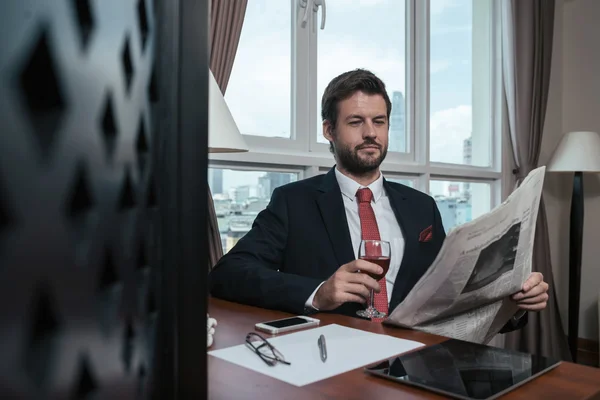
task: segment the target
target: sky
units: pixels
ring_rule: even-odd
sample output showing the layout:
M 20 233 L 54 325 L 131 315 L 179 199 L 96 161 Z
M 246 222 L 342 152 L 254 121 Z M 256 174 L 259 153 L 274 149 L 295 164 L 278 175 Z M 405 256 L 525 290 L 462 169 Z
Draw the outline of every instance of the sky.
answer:
M 291 2 L 284 0 L 249 0 L 241 37 L 225 98 L 242 133 L 256 135 L 290 137 L 291 82 Z M 320 114 L 320 98 L 327 83 L 339 73 L 356 68 L 367 68 L 380 77 L 386 84 L 390 98 L 393 91 L 405 92 L 405 2 L 401 0 L 327 0 L 327 14 L 325 30 L 318 30 L 317 83 L 317 97 L 314 101 Z M 431 161 L 461 163 L 463 159 L 463 140 L 471 135 L 472 77 L 472 0 L 431 0 L 430 21 L 431 30 L 430 49 L 430 143 Z M 262 173 L 224 171 L 224 188 L 246 184 L 251 180 L 255 181 Z M 315 126 L 313 134 L 322 142 L 326 142 L 321 133 L 320 126 Z

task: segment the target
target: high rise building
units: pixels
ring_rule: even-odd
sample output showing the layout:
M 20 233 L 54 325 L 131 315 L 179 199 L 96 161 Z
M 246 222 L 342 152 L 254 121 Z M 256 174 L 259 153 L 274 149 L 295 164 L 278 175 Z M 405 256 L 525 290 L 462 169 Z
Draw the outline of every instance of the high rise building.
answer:
M 392 97 L 392 108 L 390 116 L 389 141 L 389 151 L 406 152 L 407 143 L 406 142 L 405 115 L 405 100 L 401 91 L 394 91 Z
M 233 187 L 229 189 L 229 197 L 236 203 L 241 204 L 248 200 L 248 199 L 251 195 L 251 186 L 249 185 L 243 185 L 241 186 Z
M 464 164 L 468 165 L 472 165 L 472 138 L 471 136 L 463 141 L 463 160 Z M 471 194 L 470 182 L 465 182 L 463 185 L 463 196 L 466 198 L 470 198 Z
M 211 189 L 212 194 L 223 194 L 223 170 L 219 168 L 209 168 L 208 175 L 208 179 L 209 185 Z
M 258 178 L 258 197 L 261 199 L 270 199 L 271 193 L 272 193 L 271 188 L 271 181 L 269 178 L 268 174 L 266 174 Z
M 270 198 L 274 190 L 278 187 L 286 184 L 296 180 L 295 178 L 295 174 L 290 173 L 274 172 L 267 172 L 266 175 L 269 183 L 268 190 L 268 198 Z
M 471 221 L 472 217 L 471 206 L 470 202 L 463 199 L 446 197 L 444 196 L 437 196 L 435 200 L 442 219 L 442 223 L 447 233 L 452 228 L 465 223 Z
M 470 137 L 464 140 L 463 143 L 463 163 L 467 165 L 471 165 L 472 163 L 472 140 L 471 135 Z

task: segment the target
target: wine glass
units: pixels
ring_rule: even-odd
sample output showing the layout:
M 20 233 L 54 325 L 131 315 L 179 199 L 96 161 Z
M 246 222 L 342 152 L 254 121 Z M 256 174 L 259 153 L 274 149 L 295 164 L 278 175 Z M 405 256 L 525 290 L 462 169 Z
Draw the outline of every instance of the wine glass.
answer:
M 386 241 L 376 240 L 362 240 L 358 252 L 359 259 L 365 260 L 379 265 L 384 271 L 378 275 L 368 273 L 372 278 L 379 282 L 386 274 L 389 268 L 390 263 L 391 251 L 390 243 Z M 374 307 L 374 290 L 370 290 L 370 300 L 369 305 L 366 309 L 357 311 L 357 315 L 366 318 L 383 318 L 387 315 Z

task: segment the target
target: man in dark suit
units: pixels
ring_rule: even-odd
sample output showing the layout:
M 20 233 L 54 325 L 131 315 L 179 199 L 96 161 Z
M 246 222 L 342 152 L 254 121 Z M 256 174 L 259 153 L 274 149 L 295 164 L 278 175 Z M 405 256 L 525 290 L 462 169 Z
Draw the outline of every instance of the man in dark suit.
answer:
M 365 307 L 371 289 L 375 290 L 389 313 L 403 300 L 435 259 L 445 238 L 445 232 L 436 203 L 430 196 L 406 186 L 385 180 L 379 168 L 387 153 L 389 121 L 391 105 L 384 83 L 369 71 L 354 70 L 334 78 L 326 89 L 322 101 L 323 134 L 329 141 L 337 165 L 326 174 L 286 185 L 276 189 L 267 208 L 258 215 L 251 230 L 216 264 L 209 277 L 210 293 L 216 297 L 256 306 L 299 314 L 324 311 L 356 316 L 356 311 Z M 522 311 L 503 331 L 514 329 L 525 323 L 524 311 L 542 310 L 546 305 L 548 287 L 540 273 L 533 273 L 521 291 L 513 296 Z M 391 243 L 391 263 L 387 275 L 378 282 L 366 273 L 376 274 L 381 271 L 378 265 L 357 258 L 357 249 L 368 231 Z

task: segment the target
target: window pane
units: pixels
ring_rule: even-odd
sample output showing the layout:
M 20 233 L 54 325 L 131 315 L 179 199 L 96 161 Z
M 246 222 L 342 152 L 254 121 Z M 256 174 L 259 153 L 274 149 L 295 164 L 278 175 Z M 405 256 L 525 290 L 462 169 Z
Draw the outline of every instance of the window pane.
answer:
M 224 254 L 228 252 L 237 242 L 242 237 L 249 231 L 255 218 L 268 204 L 275 188 L 298 180 L 298 173 L 291 173 L 239 170 L 216 168 L 208 168 L 208 179 L 213 197 Z
M 430 183 L 430 195 L 433 196 L 439 209 L 446 232 L 457 226 L 470 221 L 490 211 L 491 197 L 491 187 L 489 183 L 481 183 L 432 180 Z
M 229 83 L 226 89 L 225 99 L 242 134 L 262 136 L 290 138 L 291 126 L 290 108 L 291 103 L 291 9 L 289 1 L 253 0 L 248 2 L 242 30 Z
M 389 151 L 405 152 L 409 145 L 405 125 L 405 0 L 350 1 L 346 0 L 327 0 L 327 17 L 325 29 L 318 31 L 317 109 L 318 108 L 316 133 L 318 143 L 328 143 L 322 134 L 321 105 L 321 97 L 328 83 L 336 76 L 346 71 L 361 68 L 368 69 L 384 81 L 392 104 L 392 112 L 390 118 L 390 126 Z
M 430 157 L 431 161 L 479 166 L 491 166 L 492 101 L 492 69 L 491 0 L 431 0 L 430 23 Z

